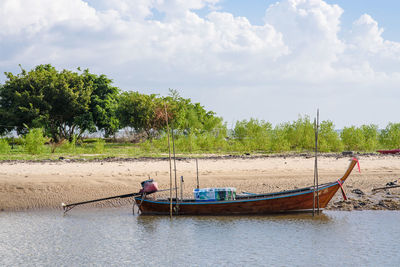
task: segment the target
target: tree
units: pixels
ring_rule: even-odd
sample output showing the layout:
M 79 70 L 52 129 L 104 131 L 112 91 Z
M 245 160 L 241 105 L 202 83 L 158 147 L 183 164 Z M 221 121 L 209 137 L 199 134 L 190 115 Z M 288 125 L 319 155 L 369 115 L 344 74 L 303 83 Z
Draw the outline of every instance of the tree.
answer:
M 389 149 L 400 148 L 400 123 L 389 123 L 386 128 L 382 130 L 380 135 L 379 138 L 381 144 L 384 147 Z
M 367 151 L 373 151 L 377 148 L 379 140 L 378 139 L 379 135 L 378 130 L 378 126 L 373 124 L 369 125 L 362 125 L 360 128 L 363 134 L 364 140 L 362 148 L 362 150 Z
M 122 93 L 119 100 L 118 115 L 121 127 L 132 127 L 137 133 L 145 132 L 150 139 L 166 129 L 165 109 L 167 109 L 168 119 L 171 127 L 178 134 L 188 135 L 214 132 L 214 134 L 220 136 L 221 134 L 226 135 L 225 127 L 222 123 L 222 118 L 216 117 L 214 112 L 207 111 L 198 103 L 193 104 L 190 99 L 185 99 L 179 96 L 178 91 L 170 90 L 171 94 L 166 97 L 159 97 L 154 94 L 148 95 L 137 92 L 126 92 Z M 223 129 L 223 131 L 215 131 L 218 129 Z
M 163 101 L 154 94 L 148 95 L 137 92 L 123 92 L 119 99 L 119 104 L 117 112 L 121 127 L 132 127 L 137 133 L 145 132 L 150 139 L 152 139 L 158 131 L 164 127 L 165 123 L 165 112 L 163 106 Z
M 252 150 L 265 150 L 263 151 L 269 150 L 271 146 L 272 128 L 271 123 L 262 120 L 260 121 L 256 119 L 251 118 L 249 121 L 245 120 L 237 121 L 234 129 L 233 136 L 244 145 L 247 149 Z
M 364 137 L 363 133 L 361 129 L 354 126 L 350 126 L 352 127 L 344 127 L 340 135 L 341 138 L 345 149 L 347 150 L 351 150 L 360 151 L 363 146 L 364 141 Z
M 99 76 L 92 74 L 86 69 L 83 73 L 83 78 L 86 84 L 93 84 L 93 91 L 91 95 L 90 107 L 90 111 L 92 115 L 93 121 L 96 126 L 98 130 L 103 130 L 106 137 L 112 136 L 120 129 L 120 125 L 119 120 L 117 116 L 118 102 L 119 98 L 120 90 L 116 87 L 111 86 L 112 80 L 107 78 L 104 74 Z
M 176 90 L 170 89 L 170 95 L 162 99 L 166 104 L 167 102 L 168 111 L 171 115 L 171 124 L 173 128 L 179 130 L 186 135 L 191 134 L 199 134 L 207 132 L 213 132 L 219 133 L 224 132 L 226 127 L 223 124 L 223 120 L 221 117 L 217 117 L 213 111 L 208 111 L 199 103 L 192 103 L 190 99 L 186 99 L 180 96 Z
M 314 138 L 315 140 L 315 135 L 314 124 L 310 120 L 309 116 L 299 116 L 298 120 L 291 123 L 285 123 L 280 126 L 283 129 L 279 129 L 283 132 L 285 138 L 290 145 L 290 149 L 299 151 L 304 150 L 313 150 L 315 145 Z
M 22 69 L 20 74 L 5 73 L 7 79 L 4 85 L 0 89 L 0 116 L 3 121 L 7 122 L 7 126 L 12 126 L 19 134 L 23 134 L 27 132 L 28 128 L 38 128 L 43 127 L 46 133 L 52 137 L 54 141 L 64 138 L 71 139 L 73 134 L 81 135 L 85 130 L 94 131 L 95 127 L 90 109 L 91 96 L 94 88 L 92 80 L 85 80 L 83 76 L 75 72 L 65 70 L 58 72 L 51 64 L 40 65 L 28 72 Z M 1 126 L 0 130 L 4 132 L 12 130 L 13 128 Z
M 339 134 L 335 131 L 333 122 L 332 122 L 328 120 L 326 121 L 322 121 L 319 128 L 318 145 L 318 147 L 319 151 L 324 152 L 337 151 L 341 151 L 343 148 L 343 146 L 340 139 Z

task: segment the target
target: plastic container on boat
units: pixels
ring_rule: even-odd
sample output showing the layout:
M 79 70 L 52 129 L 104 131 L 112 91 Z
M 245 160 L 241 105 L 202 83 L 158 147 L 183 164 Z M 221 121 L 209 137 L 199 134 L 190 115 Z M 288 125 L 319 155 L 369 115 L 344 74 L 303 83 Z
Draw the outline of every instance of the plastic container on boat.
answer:
M 234 200 L 236 197 L 236 188 L 230 187 L 226 187 L 224 188 L 208 188 L 194 189 L 193 191 L 195 200 L 198 201 L 215 201 Z
M 153 179 L 151 179 L 141 182 L 142 188 L 140 191 L 140 193 L 152 193 L 158 191 L 158 186 L 157 182 L 154 182 Z

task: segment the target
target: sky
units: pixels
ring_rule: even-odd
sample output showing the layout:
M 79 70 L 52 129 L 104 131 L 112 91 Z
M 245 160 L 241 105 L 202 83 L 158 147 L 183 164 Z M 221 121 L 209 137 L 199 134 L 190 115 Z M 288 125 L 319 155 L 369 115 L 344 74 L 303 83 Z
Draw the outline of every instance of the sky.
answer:
M 40 64 L 51 64 L 58 69 L 88 68 L 92 73 L 107 75 L 120 90 L 167 95 L 170 88 L 175 89 L 185 98 L 189 98 L 222 116 L 230 128 L 238 120 L 255 118 L 276 124 L 295 120 L 300 116 L 316 117 L 316 110 L 320 109 L 320 119 L 333 121 L 337 129 L 354 125 L 376 124 L 382 129 L 390 122 L 400 122 L 400 17 L 396 14 L 400 8 L 400 1 L 390 0 L 225 0 L 0 0 L 0 72 L 20 73 L 19 63 L 24 69 L 29 70 Z M 5 83 L 6 76 L 0 75 L 0 83 Z

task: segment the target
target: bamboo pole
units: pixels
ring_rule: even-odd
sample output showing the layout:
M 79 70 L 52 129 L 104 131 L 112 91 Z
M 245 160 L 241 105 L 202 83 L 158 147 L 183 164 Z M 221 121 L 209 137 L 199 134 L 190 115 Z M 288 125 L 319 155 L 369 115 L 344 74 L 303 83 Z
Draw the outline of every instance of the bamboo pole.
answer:
M 316 177 L 317 195 L 317 214 L 320 214 L 320 210 L 319 195 L 319 180 L 317 160 L 318 156 L 318 143 L 319 125 L 319 109 L 317 109 L 317 116 L 316 133 L 316 144 L 315 149 L 316 147 L 315 166 Z
M 197 189 L 199 189 L 199 179 L 198 164 L 198 160 L 196 157 L 196 169 L 197 183 Z
M 175 187 L 176 188 L 177 188 L 177 177 L 176 160 L 175 148 L 174 141 L 174 130 L 172 127 L 172 137 L 173 153 L 174 169 Z M 178 193 L 176 189 L 175 191 L 175 203 L 176 201 L 175 208 L 175 212 L 177 215 L 179 207 L 178 204 Z
M 314 173 L 314 177 L 313 196 L 313 217 L 315 214 L 315 208 L 317 208 L 317 214 L 320 214 L 319 195 L 319 190 L 318 171 L 318 138 L 319 118 L 319 109 L 317 109 L 317 117 L 314 121 L 315 133 L 315 158 Z
M 391 186 L 388 186 L 377 188 L 372 189 L 372 191 L 383 190 L 394 188 L 396 188 L 400 187 L 400 185 L 395 185 Z
M 170 134 L 169 129 L 168 116 L 166 104 L 164 105 L 165 109 L 165 112 L 167 128 L 167 134 L 169 158 L 170 177 L 170 218 L 172 218 L 173 209 L 172 206 L 172 170 L 171 157 L 170 140 Z
M 316 167 L 314 162 L 314 172 L 313 187 L 313 211 L 312 213 L 314 218 L 315 214 L 315 196 L 316 182 L 315 167 Z M 316 119 L 314 119 L 314 131 L 316 127 L 315 128 L 316 124 Z
M 182 202 L 183 199 L 183 182 L 184 184 L 183 176 L 181 176 L 180 183 L 180 190 L 181 188 L 180 193 L 181 193 L 180 196 Z

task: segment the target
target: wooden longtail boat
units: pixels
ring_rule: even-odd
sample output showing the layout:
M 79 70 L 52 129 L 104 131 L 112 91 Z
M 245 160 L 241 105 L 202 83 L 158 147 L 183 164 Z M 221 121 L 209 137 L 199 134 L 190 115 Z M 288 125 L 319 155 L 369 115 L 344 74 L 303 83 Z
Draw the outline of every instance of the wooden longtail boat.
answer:
M 314 186 L 294 190 L 263 194 L 254 194 L 242 196 L 237 196 L 235 200 L 215 201 L 210 201 L 204 202 L 193 199 L 173 200 L 174 214 L 177 215 L 248 215 L 253 214 L 253 215 L 277 213 L 288 212 L 309 211 L 313 211 L 313 205 Z M 152 199 L 141 196 L 136 196 L 135 200 L 142 215 L 170 215 L 170 203 L 169 199 Z M 353 158 L 345 174 L 338 180 L 328 183 L 319 185 L 318 188 L 319 201 L 321 209 L 325 208 L 329 202 L 351 173 L 354 167 L 358 162 L 357 158 Z

